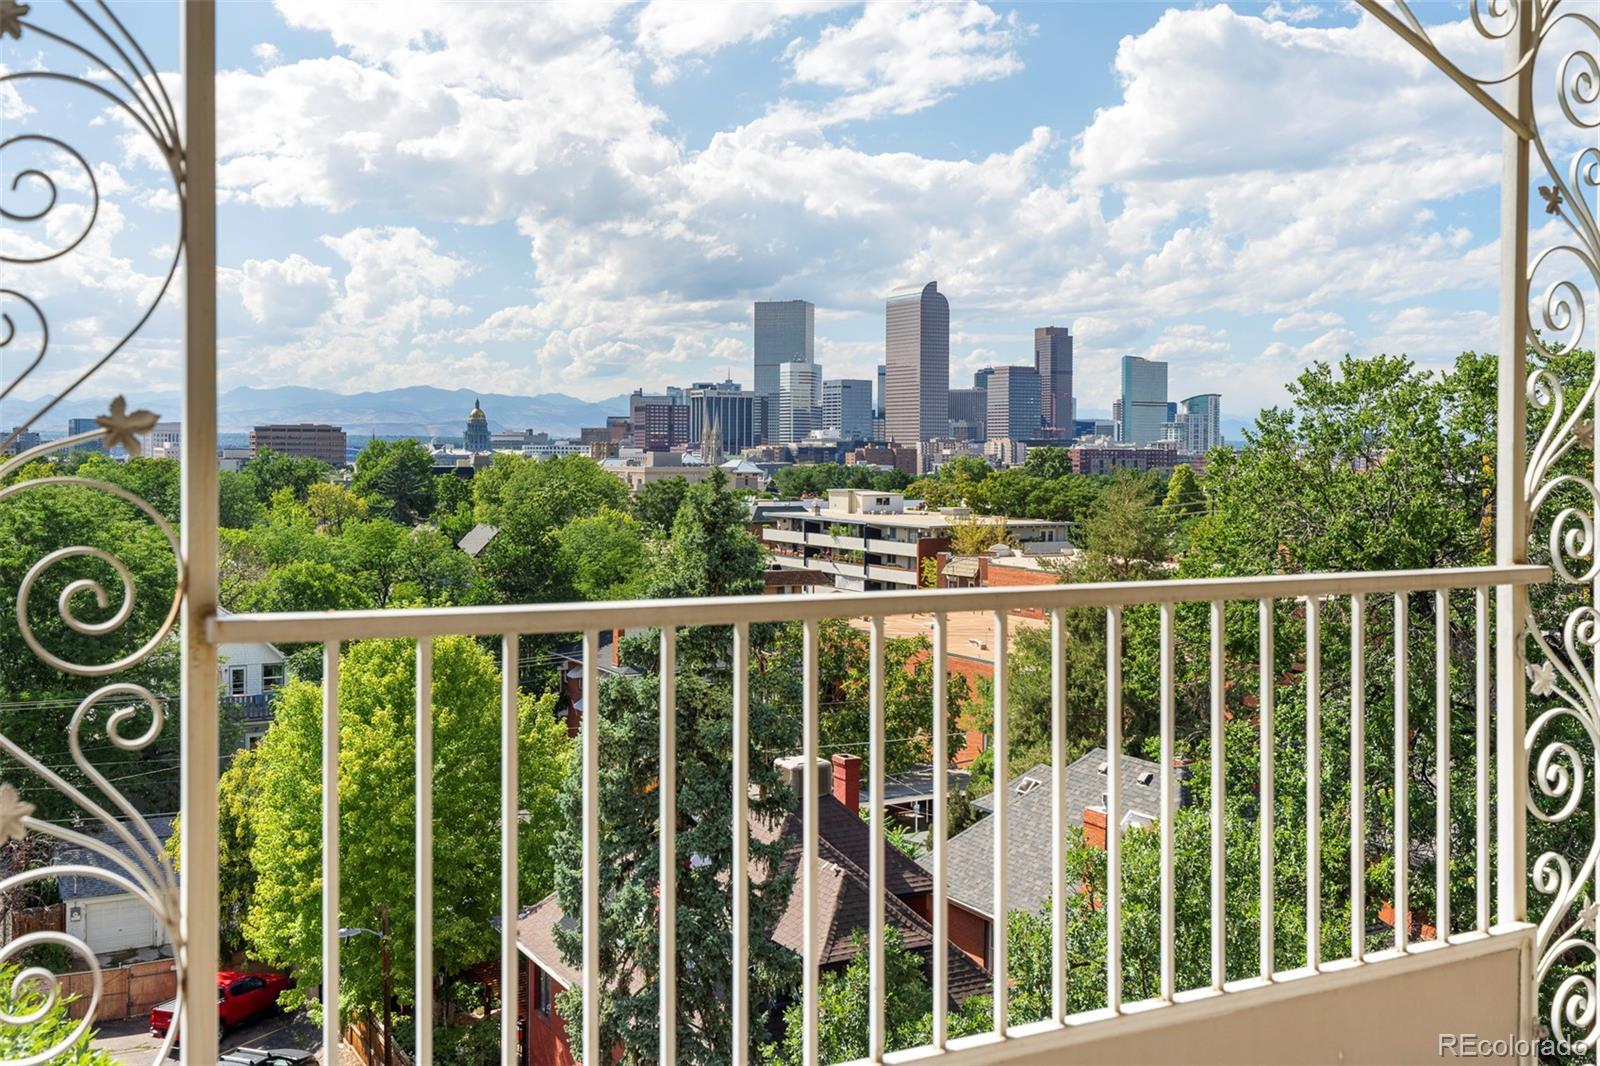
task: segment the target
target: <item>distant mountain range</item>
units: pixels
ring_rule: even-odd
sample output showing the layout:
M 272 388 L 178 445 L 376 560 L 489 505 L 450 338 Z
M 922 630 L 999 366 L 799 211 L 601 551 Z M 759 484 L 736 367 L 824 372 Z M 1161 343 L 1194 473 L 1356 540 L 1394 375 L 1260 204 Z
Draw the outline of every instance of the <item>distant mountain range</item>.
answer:
M 325 389 L 300 386 L 236 387 L 219 396 L 218 431 L 225 434 L 247 432 L 253 425 L 266 423 L 321 422 L 341 426 L 353 436 L 461 437 L 475 399 L 481 404 L 493 431 L 530 429 L 574 437 L 582 426 L 603 426 L 608 415 L 628 413 L 626 394 L 593 403 L 560 393 L 523 396 L 419 386 L 344 394 Z M 69 417 L 92 417 L 106 412 L 110 400 L 74 396 L 57 407 L 40 427 L 49 437 L 61 433 Z M 179 420 L 176 397 L 152 398 L 148 405 L 168 420 Z M 19 409 L 39 406 L 34 402 L 17 405 Z

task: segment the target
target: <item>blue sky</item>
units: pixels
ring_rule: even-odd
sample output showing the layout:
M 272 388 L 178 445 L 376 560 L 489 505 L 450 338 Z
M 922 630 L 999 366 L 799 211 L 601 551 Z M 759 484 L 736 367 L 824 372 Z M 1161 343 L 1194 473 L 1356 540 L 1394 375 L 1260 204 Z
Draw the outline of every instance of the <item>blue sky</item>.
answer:
M 1217 390 L 1231 418 L 1283 399 L 1283 385 L 1313 360 L 1385 350 L 1441 367 L 1460 349 L 1494 345 L 1498 133 L 1451 84 L 1371 21 L 1344 4 L 748 4 L 344 4 L 286 0 L 223 5 L 219 61 L 222 386 L 301 383 L 347 391 L 409 384 L 598 397 L 731 374 L 748 384 L 751 300 L 800 297 L 817 303 L 818 352 L 827 376 L 870 377 L 883 352 L 882 294 L 936 278 L 952 307 L 952 383 L 980 366 L 1028 361 L 1034 325 L 1071 325 L 1076 338 L 1079 415 L 1108 412 L 1121 354 L 1169 358 L 1173 397 Z M 171 187 L 129 123 L 82 90 L 33 84 L 0 95 L 0 122 L 66 132 L 96 168 L 102 215 L 80 249 L 27 278 L 51 320 L 51 358 L 15 395 L 48 394 L 131 325 L 159 283 L 175 232 Z M 144 406 L 175 405 L 180 325 L 175 306 L 161 309 L 92 392 L 127 391 Z M 176 67 L 176 5 L 149 2 L 117 9 L 163 71 Z M 63 178 L 61 202 L 39 234 L 18 226 L 5 241 L 51 241 L 85 218 L 86 183 Z M 1469 33 L 1460 4 L 1416 5 L 1467 61 L 1491 54 Z M 27 33 L 0 48 L 6 69 L 83 69 Z M 41 1 L 31 17 L 41 25 L 70 27 L 70 12 Z M 0 353 L 7 378 L 21 371 L 20 340 Z M 17 201 L 39 205 L 39 189 L 21 184 Z

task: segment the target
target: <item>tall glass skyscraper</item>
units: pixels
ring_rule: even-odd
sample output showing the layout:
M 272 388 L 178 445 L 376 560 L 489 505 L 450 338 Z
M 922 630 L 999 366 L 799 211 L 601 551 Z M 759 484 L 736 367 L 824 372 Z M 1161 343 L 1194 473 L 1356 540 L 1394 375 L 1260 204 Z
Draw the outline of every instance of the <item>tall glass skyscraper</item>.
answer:
M 1163 440 L 1165 424 L 1169 421 L 1167 396 L 1168 378 L 1168 363 L 1134 356 L 1123 356 L 1121 368 L 1120 438 L 1123 443 L 1148 444 Z
M 1041 422 L 1041 375 L 1036 368 L 1024 366 L 1005 366 L 995 368 L 987 386 L 986 435 L 989 440 L 1031 440 L 1039 437 Z
M 814 303 L 802 300 L 758 301 L 754 305 L 754 393 L 766 399 L 767 419 L 765 438 L 772 441 L 778 440 L 778 401 L 780 384 L 779 367 L 787 363 L 815 364 L 814 329 Z
M 890 441 L 913 444 L 945 435 L 948 431 L 949 351 L 949 307 L 947 299 L 937 291 L 936 281 L 891 293 L 886 299 L 886 433 Z
M 1036 328 L 1034 337 L 1035 367 L 1039 376 L 1041 420 L 1047 436 L 1070 439 L 1073 435 L 1073 340 L 1067 327 L 1048 326 Z
M 867 441 L 872 440 L 872 400 L 873 382 L 869 379 L 830 379 L 822 381 L 822 428 L 837 431 L 842 440 Z
M 772 439 L 779 443 L 788 444 L 804 441 L 821 420 L 822 369 L 813 362 L 785 362 L 779 366 L 779 392 L 774 405 L 776 409 L 776 430 Z

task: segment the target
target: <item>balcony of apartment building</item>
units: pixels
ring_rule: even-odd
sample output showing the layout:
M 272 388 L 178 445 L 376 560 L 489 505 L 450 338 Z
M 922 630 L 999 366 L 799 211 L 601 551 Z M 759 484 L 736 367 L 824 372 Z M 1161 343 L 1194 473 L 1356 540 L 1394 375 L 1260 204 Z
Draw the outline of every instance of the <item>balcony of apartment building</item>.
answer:
M 652 986 L 660 1043 L 633 1056 L 678 1061 L 679 991 L 707 977 L 679 969 L 684 937 L 726 937 L 730 965 L 713 980 L 725 1001 L 732 1062 L 756 1061 L 767 1003 L 753 1001 L 755 894 L 779 875 L 793 882 L 769 937 L 796 966 L 791 1002 L 806 1064 L 817 1062 L 822 977 L 864 951 L 869 973 L 864 1062 L 1423 1062 L 1486 1036 L 1524 1062 L 1541 1028 L 1558 1041 L 1592 1038 L 1600 1012 L 1593 980 L 1596 848 L 1587 815 L 1600 704 L 1591 665 L 1598 623 L 1589 603 L 1562 617 L 1539 617 L 1548 589 L 1595 581 L 1594 484 L 1553 467 L 1568 451 L 1592 451 L 1595 383 L 1574 394 L 1527 365 L 1530 283 L 1542 201 L 1592 266 L 1600 251 L 1585 191 L 1594 189 L 1594 148 L 1580 145 L 1571 177 L 1535 124 L 1532 75 L 1560 66 L 1563 106 L 1594 103 L 1593 54 L 1541 57 L 1557 4 L 1497 5 L 1507 56 L 1502 74 L 1476 81 L 1439 50 L 1404 6 L 1359 2 L 1477 101 L 1506 134 L 1495 564 L 1470 568 L 655 601 L 231 614 L 218 610 L 216 420 L 216 8 L 185 6 L 178 107 L 149 91 L 154 70 L 83 82 L 121 101 L 173 170 L 182 216 L 185 393 L 181 532 L 125 491 L 171 543 L 179 588 L 154 637 L 122 661 L 73 663 L 28 640 L 33 653 L 62 672 L 105 680 L 84 706 L 149 698 L 118 674 L 177 646 L 184 659 L 183 768 L 182 879 L 162 852 L 146 851 L 119 877 L 153 912 L 180 953 L 184 1061 L 217 1062 L 219 701 L 234 697 L 224 648 L 286 644 L 322 649 L 322 828 L 314 891 L 320 900 L 321 1016 L 328 1048 L 340 1043 L 341 921 L 340 650 L 379 637 L 408 643 L 415 671 L 414 849 L 391 872 L 415 883 L 413 1017 L 434 1017 L 435 852 L 456 828 L 433 821 L 435 642 L 465 636 L 498 649 L 500 792 L 482 799 L 495 809 L 499 851 L 496 984 L 501 1003 L 499 1062 L 523 1063 L 536 1019 L 595 1061 L 609 1057 L 601 1022 L 621 964 L 606 937 L 609 813 L 602 810 L 602 776 L 623 773 L 605 742 L 616 633 L 654 641 L 653 735 L 634 793 L 657 805 L 634 843 L 655 855 L 654 943 L 622 977 Z M 983 822 L 988 860 L 954 867 L 948 775 L 929 776 L 930 850 L 914 870 L 888 849 L 885 704 L 890 631 L 912 617 L 934 678 L 954 674 L 950 619 L 979 616 L 988 663 L 985 739 L 997 796 Z M 523 937 L 537 901 L 518 899 L 518 642 L 577 637 L 577 906 Z M 679 930 L 679 880 L 705 858 L 680 846 L 679 785 L 681 654 L 711 633 L 730 680 L 726 773 L 727 922 L 713 930 Z M 821 734 L 823 625 L 841 619 L 866 629 L 868 761 L 863 820 L 827 788 Z M 1023 610 L 1046 619 L 1049 755 L 1040 766 L 1009 766 L 1011 650 Z M 930 1025 L 914 1047 L 888 1047 L 885 972 L 888 930 L 916 949 L 930 979 Z M 1156 727 L 1145 779 L 1066 759 L 1073 742 L 1120 754 L 1133 689 L 1147 697 Z M 905 556 L 911 543 L 821 531 L 766 531 L 778 559 L 803 559 L 791 545 Z M 7 475 L 55 446 L 132 441 L 143 417 L 119 400 L 92 431 L 30 448 L 0 468 Z M 1045 973 L 1012 973 L 1007 947 L 1019 899 L 1057 901 L 1033 917 Z M 926 708 L 933 766 L 953 763 L 948 691 L 931 684 Z M 32 807 L 0 788 L 0 837 L 74 831 L 32 818 Z M 1214 764 L 1181 765 L 1177 755 L 1179 711 L 1204 725 Z M 1570 282 L 1543 298 L 1544 324 L 1556 329 L 1580 315 L 1581 290 Z M 1530 826 L 1571 826 L 1578 849 L 1529 856 Z M 843 574 L 915 584 L 909 567 L 812 559 Z M 1098 633 L 1105 660 L 1068 663 L 1069 633 Z M 1292 695 L 1305 727 L 1286 750 L 1273 723 Z M 5 2 L 3 30 L 26 43 L 35 31 L 25 6 Z M 770 751 L 752 708 L 792 731 L 792 750 Z M 1309 827 L 1304 854 L 1279 852 L 1279 829 L 1291 818 Z M 1207 866 L 1178 868 L 1179 829 L 1205 844 Z M 964 1004 L 986 995 L 989 1012 L 978 1031 L 952 1031 Z M 1071 830 L 1099 829 L 1095 854 L 1068 867 Z M 80 636 L 99 632 L 72 614 L 71 595 L 106 595 L 83 585 L 60 599 L 60 616 Z M 1558 412 L 1531 447 L 1524 436 L 1530 404 Z M 1555 483 L 1584 499 L 1537 524 Z M 1148 677 L 1124 673 L 1135 639 L 1155 651 Z M 1280 794 L 1281 760 L 1306 765 L 1303 791 Z M 1350 731 L 1324 737 L 1319 711 L 1340 701 Z M 582 1010 L 559 1025 L 551 984 L 569 989 Z M 1431 791 L 1438 820 L 1411 821 L 1411 795 Z M 433 1031 L 417 1027 L 414 1061 L 435 1062 Z M 1257 767 L 1248 783 L 1229 776 L 1228 751 Z M 1545 564 L 1530 564 L 1530 529 L 1546 530 Z M 562 937 L 577 938 L 576 959 L 545 958 Z M 1579 726 L 1574 736 L 1549 740 L 1552 715 Z M 10 756 L 48 776 L 44 762 L 6 741 Z M 112 718 L 116 744 L 136 751 L 155 735 L 123 736 Z M 1188 802 L 1202 773 L 1227 784 Z M 771 784 L 777 763 L 798 768 L 784 791 Z M 1451 794 L 1456 769 L 1471 765 L 1472 788 Z M 797 638 L 781 649 L 761 643 L 783 626 Z M 1361 802 L 1324 806 L 1335 785 Z M 89 19 L 99 34 L 126 38 L 118 25 Z M 771 845 L 780 858 L 757 864 L 753 850 Z M 92 383 L 111 389 L 114 361 Z M 1068 696 L 1068 675 L 1094 682 Z M 110 818 L 85 796 L 86 816 Z

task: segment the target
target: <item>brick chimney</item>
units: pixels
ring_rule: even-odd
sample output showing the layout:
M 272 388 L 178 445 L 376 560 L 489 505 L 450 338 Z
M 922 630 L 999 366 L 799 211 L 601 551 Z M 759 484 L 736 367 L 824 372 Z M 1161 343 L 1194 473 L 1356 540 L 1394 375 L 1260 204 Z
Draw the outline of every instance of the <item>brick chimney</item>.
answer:
M 1107 810 L 1102 807 L 1087 807 L 1083 813 L 1083 823 L 1086 841 L 1090 846 L 1103 851 L 1107 846 Z
M 860 772 L 862 760 L 858 755 L 839 753 L 832 756 L 833 779 L 832 795 L 851 811 L 858 811 L 860 807 Z

